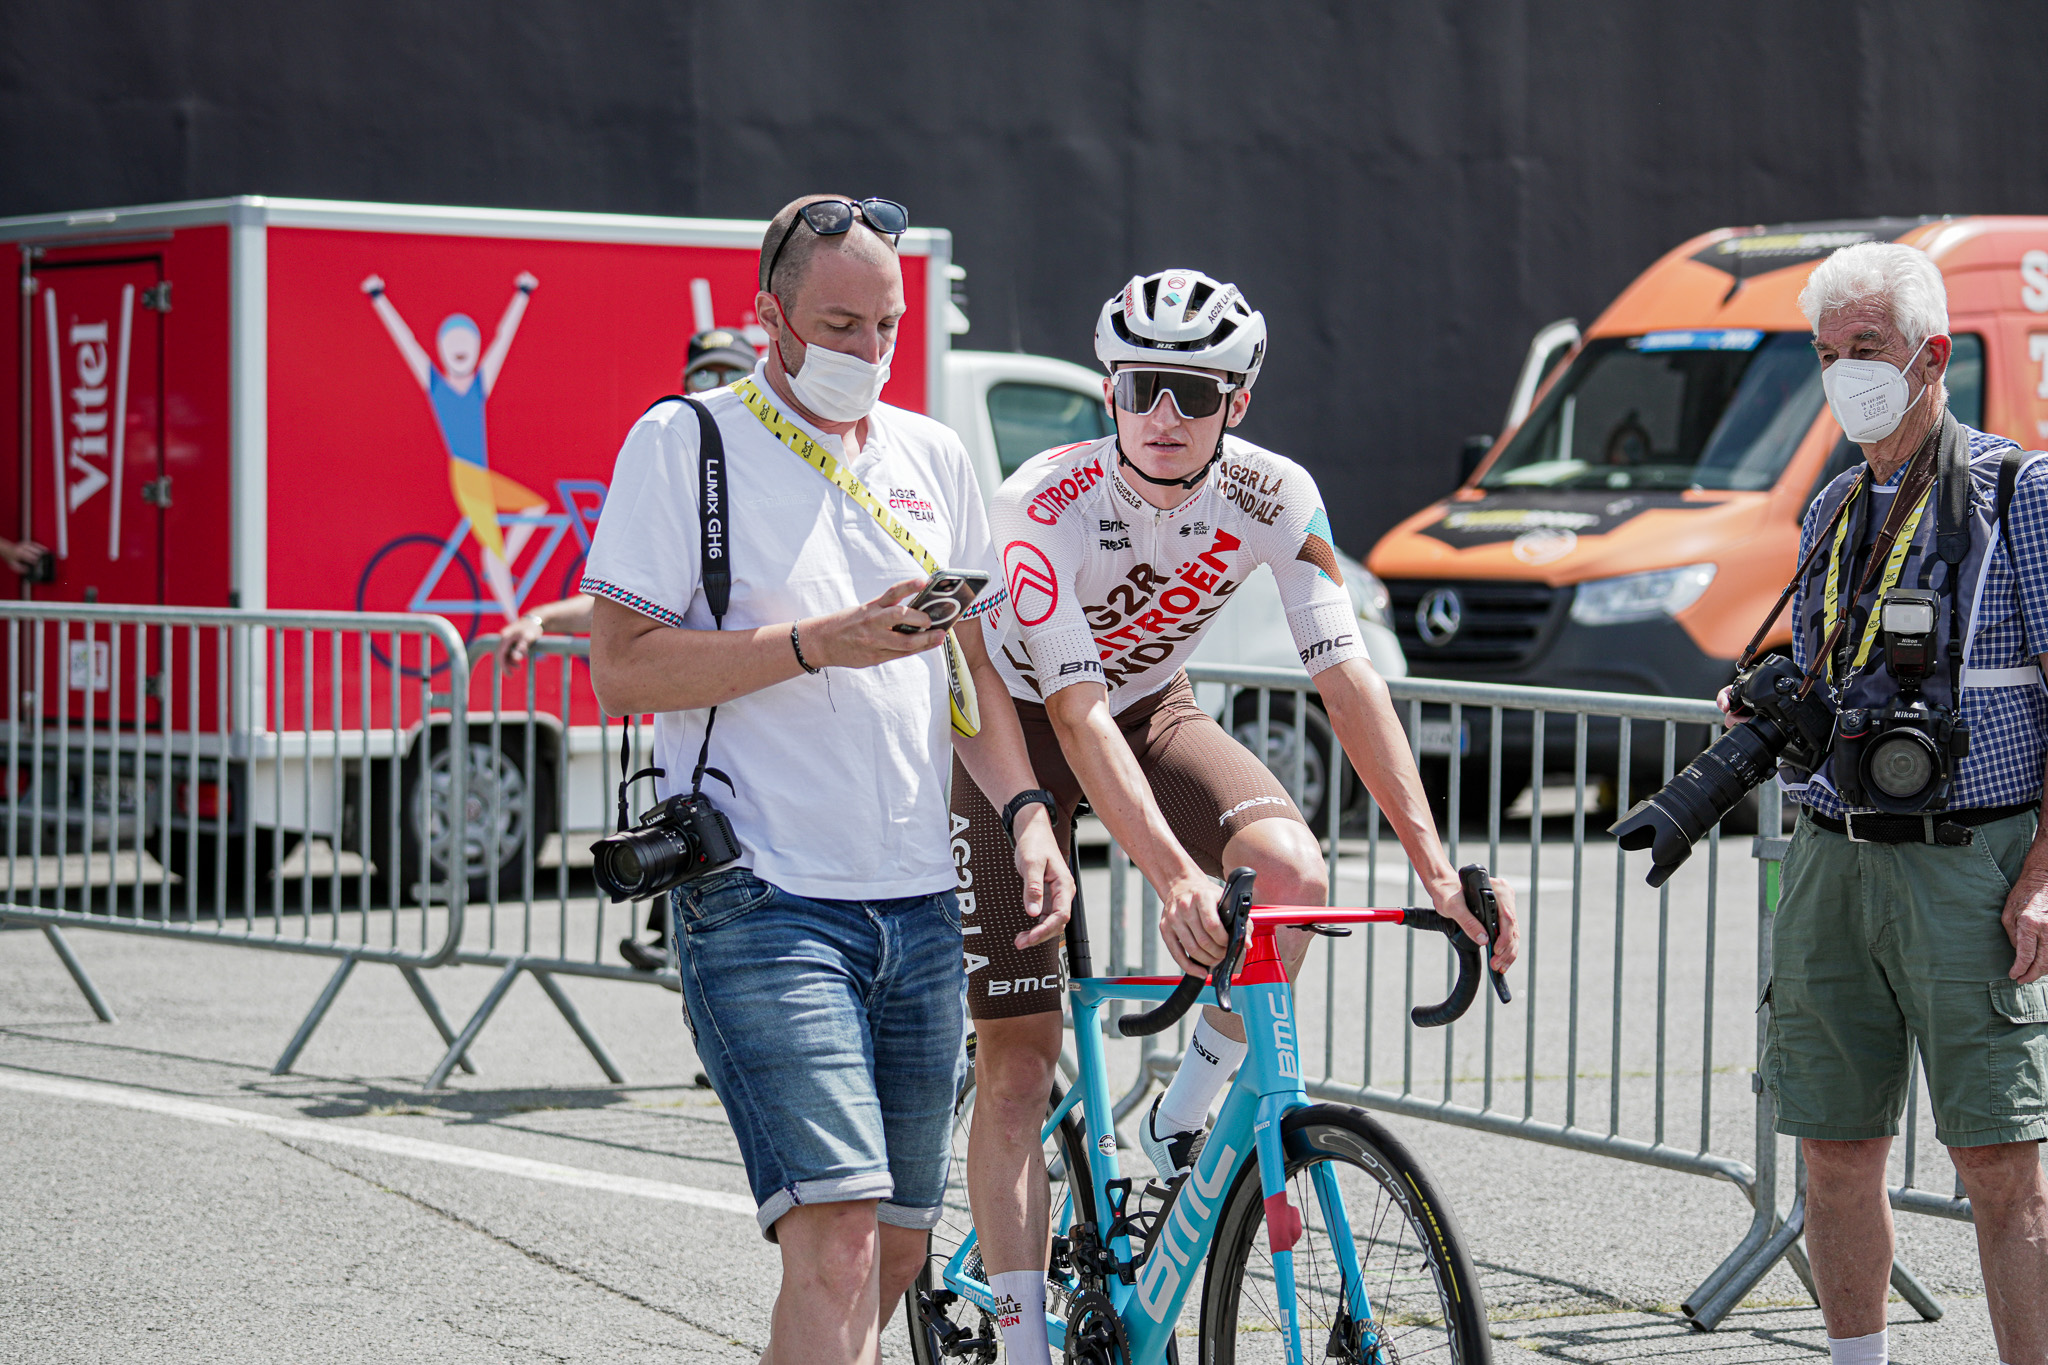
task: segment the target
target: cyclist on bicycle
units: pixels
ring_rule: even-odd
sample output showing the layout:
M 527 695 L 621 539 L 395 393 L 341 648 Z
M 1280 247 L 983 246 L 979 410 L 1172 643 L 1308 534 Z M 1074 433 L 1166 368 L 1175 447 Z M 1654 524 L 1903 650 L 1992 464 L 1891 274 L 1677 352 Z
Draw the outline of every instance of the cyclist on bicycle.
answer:
M 1162 899 L 1161 936 L 1183 971 L 1202 972 L 1226 951 L 1212 878 L 1237 865 L 1255 869 L 1263 903 L 1326 904 L 1325 864 L 1316 836 L 1270 771 L 1198 706 L 1182 667 L 1229 596 L 1260 563 L 1275 574 L 1293 638 L 1347 754 L 1390 821 L 1437 909 L 1484 942 L 1435 832 L 1417 770 L 1384 683 L 1367 661 L 1315 481 L 1296 463 L 1225 433 L 1243 419 L 1266 351 L 1266 324 L 1235 288 L 1188 269 L 1134 278 L 1102 308 L 1094 340 L 1117 430 L 1111 436 L 1033 456 L 998 491 L 989 514 L 1007 589 L 978 603 L 989 651 L 1015 700 L 1042 794 L 1063 837 L 1083 795 Z M 1059 941 L 1025 914 L 1004 821 L 956 764 L 952 808 L 965 928 L 969 1000 L 978 1038 L 967 1186 L 990 1284 L 1011 1303 L 1000 1316 L 1010 1360 L 1047 1361 L 1043 1299 L 1048 1231 L 1047 1186 L 1039 1136 L 1061 1039 Z M 1246 1052 L 1241 1020 L 1207 1008 L 1176 1077 L 1141 1122 L 1141 1141 L 1162 1182 L 1190 1169 L 1213 1103 Z M 1513 905 L 1503 885 L 1493 966 L 1505 970 L 1516 956 Z M 1278 942 L 1292 975 L 1306 950 L 1307 933 L 1283 930 Z

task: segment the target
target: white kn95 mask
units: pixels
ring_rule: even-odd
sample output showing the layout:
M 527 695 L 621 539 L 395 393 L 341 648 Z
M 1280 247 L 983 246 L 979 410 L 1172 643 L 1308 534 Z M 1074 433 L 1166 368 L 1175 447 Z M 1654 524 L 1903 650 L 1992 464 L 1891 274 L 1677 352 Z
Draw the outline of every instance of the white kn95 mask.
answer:
M 1828 406 L 1850 442 L 1867 445 L 1885 439 L 1898 428 L 1906 414 L 1925 396 L 1931 384 L 1909 399 L 1909 384 L 1902 369 L 1882 360 L 1838 359 L 1822 371 L 1822 385 Z M 1910 366 L 1927 344 L 1925 338 L 1906 363 Z

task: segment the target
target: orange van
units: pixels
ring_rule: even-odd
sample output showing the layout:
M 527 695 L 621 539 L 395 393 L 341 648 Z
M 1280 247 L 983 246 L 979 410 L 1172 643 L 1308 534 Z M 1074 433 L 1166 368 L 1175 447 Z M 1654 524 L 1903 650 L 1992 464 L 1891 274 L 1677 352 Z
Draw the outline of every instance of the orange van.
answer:
M 1451 496 L 1404 520 L 1373 549 L 1367 566 L 1387 583 L 1395 624 L 1414 675 L 1707 699 L 1731 679 L 1738 654 L 1794 570 L 1801 516 L 1820 487 L 1860 457 L 1827 411 L 1798 294 L 1815 263 L 1841 245 L 1894 239 L 1926 249 L 1946 278 L 1954 352 L 1946 381 L 1958 420 L 2036 446 L 2048 443 L 2048 216 L 1852 220 L 1722 229 L 1689 240 L 1649 267 L 1574 343 L 1569 323 L 1545 329 L 1526 364 L 1509 427 Z M 1473 726 L 1454 737 L 1439 718 L 1424 723 L 1424 753 L 1482 759 Z M 1661 742 L 1638 736 L 1630 788 L 1639 797 L 1661 769 Z M 1509 740 L 1503 782 L 1511 791 L 1528 773 L 1526 729 L 1520 746 Z M 1547 769 L 1570 771 L 1571 727 L 1560 725 L 1562 749 L 1546 754 Z M 1591 759 L 1595 771 L 1613 772 L 1612 727 Z M 1789 614 L 1769 643 L 1789 649 Z

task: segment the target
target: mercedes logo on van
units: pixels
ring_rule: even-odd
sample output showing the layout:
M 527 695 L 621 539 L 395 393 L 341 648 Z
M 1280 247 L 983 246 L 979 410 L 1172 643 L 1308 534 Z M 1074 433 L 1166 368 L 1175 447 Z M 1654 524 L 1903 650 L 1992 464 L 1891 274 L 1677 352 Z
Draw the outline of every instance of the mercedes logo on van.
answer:
M 1421 598 L 1414 617 L 1423 643 L 1433 646 L 1441 646 L 1448 643 L 1458 632 L 1462 618 L 1462 601 L 1455 589 L 1440 587 L 1429 591 Z

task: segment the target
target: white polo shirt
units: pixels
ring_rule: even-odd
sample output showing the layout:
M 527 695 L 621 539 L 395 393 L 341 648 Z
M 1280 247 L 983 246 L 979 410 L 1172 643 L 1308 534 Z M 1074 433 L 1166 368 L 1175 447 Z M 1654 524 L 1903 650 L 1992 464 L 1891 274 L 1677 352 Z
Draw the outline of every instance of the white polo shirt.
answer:
M 819 899 L 884 899 L 936 893 L 957 884 L 950 849 L 946 785 L 952 754 L 942 649 L 863 668 L 836 668 L 791 679 L 719 706 L 708 761 L 731 776 L 736 792 L 707 776 L 703 787 L 729 819 L 756 876 L 791 893 Z M 923 571 L 870 514 L 782 444 L 727 387 L 699 395 L 718 423 L 727 456 L 732 584 L 725 630 L 774 626 L 848 609 Z M 686 404 L 661 403 L 635 423 L 621 449 L 581 586 L 670 626 L 709 631 L 714 623 L 700 585 L 698 417 Z M 868 441 L 849 467 L 943 567 L 996 569 L 985 512 L 967 455 L 955 432 L 928 417 L 883 404 L 870 414 Z M 655 722 L 655 763 L 666 770 L 660 794 L 688 791 L 707 711 L 662 712 Z M 842 443 L 784 409 L 788 419 L 843 461 Z M 753 379 L 776 402 L 762 366 Z

